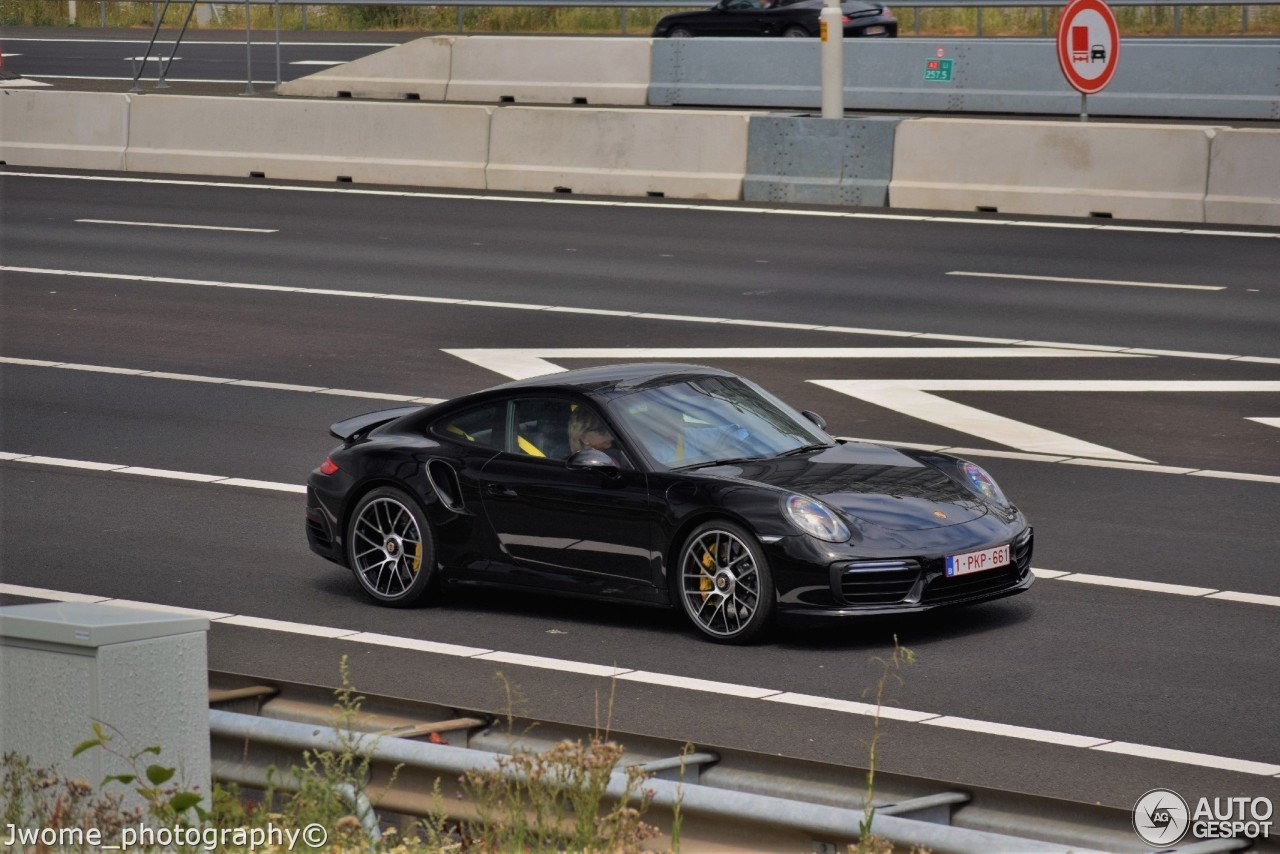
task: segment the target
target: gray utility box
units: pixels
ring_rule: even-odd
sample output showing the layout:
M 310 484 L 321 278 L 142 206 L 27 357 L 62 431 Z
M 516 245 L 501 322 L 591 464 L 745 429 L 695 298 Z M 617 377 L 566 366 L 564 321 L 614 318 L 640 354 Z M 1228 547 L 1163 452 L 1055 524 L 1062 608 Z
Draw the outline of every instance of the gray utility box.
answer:
M 163 752 L 139 759 L 140 771 L 152 763 L 177 769 L 171 784 L 198 791 L 207 798 L 210 790 L 210 748 L 208 715 L 207 618 L 183 614 L 87 603 L 44 603 L 0 607 L 0 752 L 15 752 L 29 757 L 34 767 L 55 767 L 64 777 L 84 779 L 96 788 L 107 774 L 130 773 L 127 764 L 96 747 L 72 759 L 74 747 L 93 736 L 93 721 L 100 721 L 113 738 L 110 748 L 126 755 L 157 744 Z M 139 802 L 130 787 L 126 804 Z

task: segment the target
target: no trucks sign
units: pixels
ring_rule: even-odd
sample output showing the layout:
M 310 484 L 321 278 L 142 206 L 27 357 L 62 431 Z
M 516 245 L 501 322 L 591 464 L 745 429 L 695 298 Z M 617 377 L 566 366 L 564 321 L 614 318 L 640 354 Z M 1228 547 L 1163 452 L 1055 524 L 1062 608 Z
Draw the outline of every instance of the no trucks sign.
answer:
M 1114 15 L 1103 0 L 1072 0 L 1062 14 L 1057 33 L 1057 54 L 1060 67 L 1064 75 L 1073 88 L 1085 95 L 1099 92 L 1109 83 L 1117 65 L 1120 48 L 1119 33 Z

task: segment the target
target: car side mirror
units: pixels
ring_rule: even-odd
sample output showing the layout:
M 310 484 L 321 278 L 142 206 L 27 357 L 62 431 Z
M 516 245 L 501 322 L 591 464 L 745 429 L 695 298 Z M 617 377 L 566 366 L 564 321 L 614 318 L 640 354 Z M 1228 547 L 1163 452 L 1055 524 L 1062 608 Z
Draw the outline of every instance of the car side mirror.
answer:
M 596 471 L 610 477 L 617 477 L 620 472 L 619 464 L 611 457 L 603 451 L 593 448 L 584 448 L 571 456 L 567 461 L 567 468 L 576 471 Z
M 805 409 L 801 414 L 821 429 L 825 430 L 827 423 L 824 418 L 814 412 Z

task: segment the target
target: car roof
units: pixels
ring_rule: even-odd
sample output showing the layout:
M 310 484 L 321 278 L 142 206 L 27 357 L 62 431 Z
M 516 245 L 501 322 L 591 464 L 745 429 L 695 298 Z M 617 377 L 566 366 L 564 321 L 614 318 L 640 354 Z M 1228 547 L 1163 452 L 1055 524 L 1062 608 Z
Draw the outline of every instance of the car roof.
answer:
M 647 386 L 662 385 L 687 377 L 721 376 L 730 377 L 737 376 L 729 371 L 697 365 L 668 363 L 634 363 L 629 364 L 602 366 L 568 371 L 520 380 L 491 388 L 488 392 L 495 392 L 521 389 L 568 390 L 604 397 L 628 393 Z

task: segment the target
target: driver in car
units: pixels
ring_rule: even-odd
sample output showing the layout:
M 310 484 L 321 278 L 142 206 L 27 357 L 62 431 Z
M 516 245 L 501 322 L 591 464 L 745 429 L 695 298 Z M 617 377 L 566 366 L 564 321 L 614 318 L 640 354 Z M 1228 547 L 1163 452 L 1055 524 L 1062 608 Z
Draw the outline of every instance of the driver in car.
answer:
M 574 453 L 587 448 L 608 452 L 613 449 L 614 438 L 611 432 L 595 414 L 580 407 L 571 414 L 568 428 L 570 451 Z

